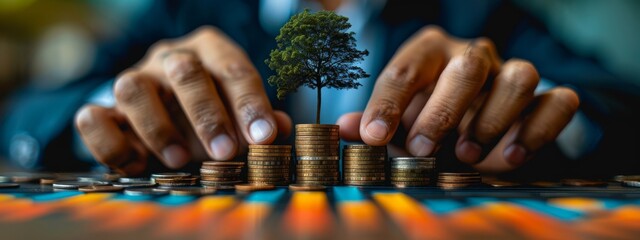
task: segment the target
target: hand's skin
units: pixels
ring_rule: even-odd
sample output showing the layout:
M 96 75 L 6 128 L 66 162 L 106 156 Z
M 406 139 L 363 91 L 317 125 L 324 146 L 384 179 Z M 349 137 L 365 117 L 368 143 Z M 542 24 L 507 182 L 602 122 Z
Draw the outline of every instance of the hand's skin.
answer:
M 411 38 L 401 47 L 379 76 L 372 94 L 364 113 L 352 113 L 344 115 L 337 121 L 341 126 L 341 136 L 349 140 L 361 140 L 370 145 L 384 145 L 389 143 L 400 123 L 409 131 L 405 146 L 409 154 L 416 156 L 429 156 L 435 153 L 444 137 L 455 128 L 461 134 L 456 146 L 456 155 L 461 161 L 471 164 L 477 169 L 484 172 L 502 172 L 514 169 L 530 159 L 533 154 L 545 144 L 554 140 L 575 114 L 579 105 L 579 98 L 573 90 L 559 87 L 534 97 L 534 91 L 539 81 L 538 73 L 533 65 L 523 60 L 511 59 L 503 63 L 498 57 L 493 43 L 487 39 L 481 38 L 472 41 L 453 38 L 437 27 L 426 27 Z M 486 91 L 481 91 L 490 80 L 493 85 Z
M 147 157 L 152 153 L 168 167 L 176 169 L 193 160 L 211 159 L 218 160 L 230 160 L 246 144 L 268 144 L 274 141 L 278 134 L 288 135 L 291 128 L 291 120 L 285 113 L 272 110 L 260 76 L 244 52 L 222 33 L 212 27 L 203 27 L 182 38 L 160 42 L 151 47 L 146 56 L 136 65 L 120 74 L 114 85 L 116 108 L 106 108 L 88 105 L 80 109 L 76 115 L 76 125 L 86 145 L 98 161 L 126 174 L 134 175 L 143 172 L 147 165 Z M 209 156 L 197 156 L 198 149 Z M 189 136 L 195 134 L 197 140 L 192 142 Z

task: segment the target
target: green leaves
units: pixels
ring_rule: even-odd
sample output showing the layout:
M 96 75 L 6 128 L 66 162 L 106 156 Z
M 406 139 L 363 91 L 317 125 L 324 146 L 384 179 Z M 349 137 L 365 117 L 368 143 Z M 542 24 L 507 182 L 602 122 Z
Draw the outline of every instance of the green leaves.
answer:
M 355 48 L 354 32 L 346 32 L 351 26 L 348 22 L 348 18 L 341 16 L 329 11 L 321 11 L 313 14 L 306 10 L 294 16 L 280 29 L 280 33 L 276 38 L 278 48 L 271 50 L 270 58 L 264 61 L 277 74 L 269 77 L 268 84 L 277 87 L 277 95 L 280 100 L 288 93 L 293 92 L 303 85 L 313 89 L 318 89 L 318 94 L 321 94 L 320 89 L 324 87 L 341 89 L 356 88 L 362 85 L 357 82 L 360 78 L 365 78 L 369 76 L 362 68 L 352 65 L 356 62 L 362 61 L 368 54 L 366 50 L 360 51 Z

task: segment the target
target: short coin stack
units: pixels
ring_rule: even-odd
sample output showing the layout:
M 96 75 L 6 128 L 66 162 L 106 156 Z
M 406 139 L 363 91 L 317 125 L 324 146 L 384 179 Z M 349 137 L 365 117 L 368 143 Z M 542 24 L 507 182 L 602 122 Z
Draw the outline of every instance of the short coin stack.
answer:
M 438 186 L 444 189 L 452 189 L 468 187 L 476 186 L 482 184 L 482 179 L 480 173 L 476 172 L 440 172 L 438 178 Z
M 244 162 L 233 162 L 211 161 L 204 161 L 200 170 L 201 177 L 201 181 L 202 186 L 209 187 L 219 187 L 232 186 L 235 184 L 241 183 L 242 181 L 241 175 Z
M 391 164 L 390 176 L 391 184 L 397 187 L 415 187 L 426 186 L 431 183 L 431 178 L 435 171 L 436 163 L 436 159 L 432 157 L 395 157 L 391 159 Z
M 385 165 L 387 152 L 386 146 L 353 145 L 346 145 L 343 149 L 343 182 L 347 185 L 381 185 L 385 184 L 386 179 L 385 175 L 386 169 Z
M 178 172 L 176 173 L 158 173 L 152 174 L 151 178 L 153 183 L 157 184 L 161 187 L 176 187 L 189 186 L 193 186 L 197 184 L 197 177 L 191 176 L 191 173 L 182 173 Z
M 298 124 L 296 127 L 296 138 L 295 142 L 296 154 L 296 175 L 298 184 L 335 185 L 339 184 L 339 162 L 340 146 L 339 125 L 315 124 Z
M 290 166 L 292 154 L 292 145 L 249 145 L 248 162 L 248 183 L 254 184 L 286 185 L 290 183 Z

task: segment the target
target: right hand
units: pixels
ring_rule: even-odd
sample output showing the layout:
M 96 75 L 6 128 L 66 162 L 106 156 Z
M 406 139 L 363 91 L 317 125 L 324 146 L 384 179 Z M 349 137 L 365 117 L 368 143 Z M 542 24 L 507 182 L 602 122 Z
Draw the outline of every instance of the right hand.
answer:
M 114 84 L 115 108 L 86 105 L 77 112 L 75 122 L 81 136 L 87 147 L 98 161 L 122 173 L 130 175 L 140 174 L 146 169 L 148 156 L 153 155 L 169 168 L 176 169 L 193 160 L 230 160 L 247 144 L 268 144 L 273 142 L 278 134 L 288 135 L 291 130 L 291 120 L 284 112 L 272 110 L 260 76 L 244 51 L 217 29 L 210 27 L 203 27 L 179 39 L 161 41 L 152 46 L 143 59 L 134 66 L 121 73 Z M 197 156 L 197 151 L 206 152 L 205 156 Z M 196 138 L 191 141 L 190 135 Z

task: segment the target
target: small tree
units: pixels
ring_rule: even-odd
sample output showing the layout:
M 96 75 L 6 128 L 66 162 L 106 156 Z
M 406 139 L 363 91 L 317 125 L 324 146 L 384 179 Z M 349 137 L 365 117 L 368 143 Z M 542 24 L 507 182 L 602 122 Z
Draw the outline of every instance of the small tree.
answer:
M 355 48 L 354 32 L 346 32 L 351 26 L 348 22 L 348 18 L 329 11 L 321 11 L 313 14 L 306 10 L 294 16 L 280 29 L 280 34 L 276 37 L 277 48 L 271 51 L 270 56 L 265 62 L 277 74 L 269 77 L 268 82 L 271 86 L 277 86 L 277 98 L 282 99 L 287 93 L 297 91 L 298 87 L 303 85 L 313 89 L 317 89 L 317 104 L 316 123 L 320 123 L 321 99 L 321 91 L 323 87 L 341 89 L 357 88 L 362 85 L 356 80 L 370 76 L 361 68 L 352 64 L 361 61 L 368 55 L 368 50 L 360 51 Z

